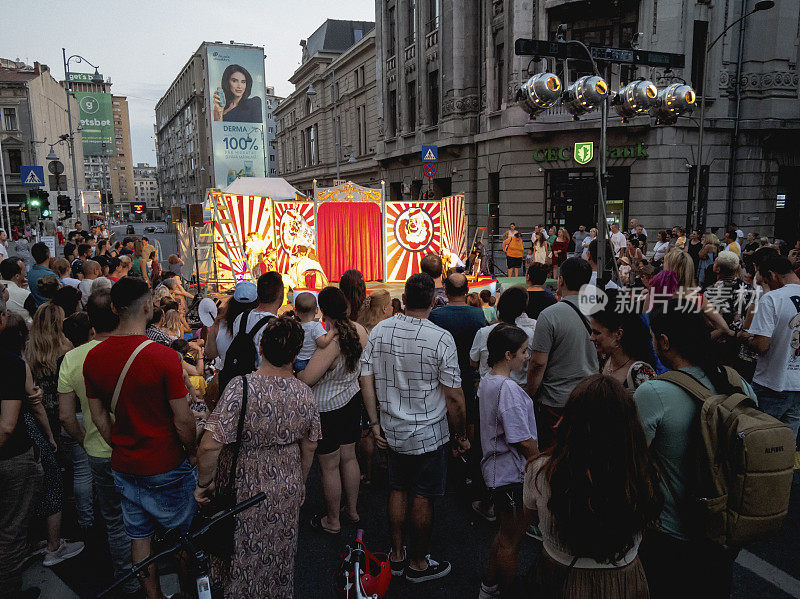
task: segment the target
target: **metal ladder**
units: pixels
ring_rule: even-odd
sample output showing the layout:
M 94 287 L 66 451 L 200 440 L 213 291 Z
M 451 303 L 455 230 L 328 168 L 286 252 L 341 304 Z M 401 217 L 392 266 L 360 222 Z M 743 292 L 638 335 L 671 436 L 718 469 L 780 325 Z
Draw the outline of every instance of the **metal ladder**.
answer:
M 253 282 L 253 276 L 243 242 L 233 221 L 229 214 L 228 207 L 218 189 L 209 189 L 206 195 L 206 203 L 203 213 L 210 212 L 211 218 L 200 235 L 203 243 L 198 243 L 198 250 L 205 247 L 208 253 L 207 260 L 208 267 L 206 271 L 207 279 L 215 284 L 218 292 L 221 285 L 228 286 L 235 284 L 235 273 L 238 266 L 232 257 L 234 248 L 239 251 L 247 265 L 245 280 Z M 220 251 L 224 248 L 231 274 L 231 278 L 223 277 L 217 268 L 216 249 Z M 228 225 L 228 232 L 223 228 Z M 220 225 L 218 230 L 216 224 Z

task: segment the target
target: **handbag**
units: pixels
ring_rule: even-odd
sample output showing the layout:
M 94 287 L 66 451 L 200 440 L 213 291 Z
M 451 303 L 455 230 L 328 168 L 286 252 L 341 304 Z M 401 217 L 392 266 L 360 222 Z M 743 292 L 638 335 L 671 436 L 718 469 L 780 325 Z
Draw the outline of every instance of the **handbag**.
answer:
M 232 449 L 233 453 L 232 458 L 230 472 L 226 486 L 222 489 L 217 490 L 209 505 L 199 511 L 192 528 L 199 529 L 219 514 L 235 506 L 237 502 L 236 481 L 236 470 L 241 443 L 245 416 L 247 411 L 248 393 L 248 384 L 245 376 L 242 376 L 243 386 L 242 402 L 237 427 L 237 437 Z M 221 520 L 212 526 L 206 534 L 198 540 L 200 546 L 208 553 L 226 561 L 234 554 L 234 536 L 237 519 L 237 515 Z

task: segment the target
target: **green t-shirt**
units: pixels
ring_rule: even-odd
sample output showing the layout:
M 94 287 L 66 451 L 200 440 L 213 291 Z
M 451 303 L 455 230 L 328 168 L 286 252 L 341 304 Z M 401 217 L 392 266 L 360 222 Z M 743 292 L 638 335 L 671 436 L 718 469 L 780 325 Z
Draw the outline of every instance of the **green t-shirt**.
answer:
M 669 484 L 661 483 L 665 501 L 658 526 L 663 532 L 682 540 L 688 540 L 692 532 L 681 520 L 678 507 L 671 489 L 685 502 L 688 477 L 693 468 L 691 447 L 696 446 L 699 433 L 698 402 L 675 384 L 655 379 L 643 383 L 635 392 L 634 398 L 651 451 Z M 681 370 L 693 376 L 710 389 L 715 389 L 700 367 L 688 367 Z M 749 384 L 743 380 L 745 392 L 755 400 L 756 396 Z
M 100 434 L 92 420 L 86 392 L 86 388 L 83 373 L 83 367 L 88 352 L 101 342 L 97 340 L 92 340 L 70 351 L 65 355 L 60 368 L 58 384 L 58 393 L 67 393 L 74 392 L 80 401 L 81 410 L 83 414 L 83 423 L 85 431 L 84 448 L 90 456 L 98 458 L 111 458 L 111 449 Z

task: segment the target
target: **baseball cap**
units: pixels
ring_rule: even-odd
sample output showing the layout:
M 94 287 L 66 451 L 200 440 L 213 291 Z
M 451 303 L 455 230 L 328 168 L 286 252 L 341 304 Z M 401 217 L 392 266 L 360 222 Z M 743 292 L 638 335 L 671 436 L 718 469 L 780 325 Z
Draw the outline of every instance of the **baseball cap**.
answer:
M 235 285 L 234 300 L 244 303 L 250 303 L 256 301 L 258 298 L 257 291 L 257 287 L 254 283 L 247 281 L 241 281 Z

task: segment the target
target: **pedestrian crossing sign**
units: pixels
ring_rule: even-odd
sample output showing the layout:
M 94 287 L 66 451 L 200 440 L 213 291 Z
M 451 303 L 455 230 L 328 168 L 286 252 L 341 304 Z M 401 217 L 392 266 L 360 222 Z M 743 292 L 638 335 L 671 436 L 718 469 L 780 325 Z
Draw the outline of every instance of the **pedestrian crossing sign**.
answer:
M 422 162 L 438 162 L 438 146 L 422 145 Z
M 21 185 L 29 187 L 42 187 L 44 184 L 44 168 L 41 166 L 21 166 L 20 171 Z

